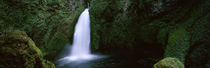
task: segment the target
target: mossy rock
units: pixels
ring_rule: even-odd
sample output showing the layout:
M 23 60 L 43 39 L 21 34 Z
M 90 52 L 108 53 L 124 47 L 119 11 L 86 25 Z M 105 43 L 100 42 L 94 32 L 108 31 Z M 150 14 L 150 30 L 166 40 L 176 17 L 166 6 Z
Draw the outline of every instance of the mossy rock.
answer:
M 25 32 L 21 31 L 20 31 L 14 30 L 16 31 L 9 31 L 5 32 L 0 35 L 0 59 L 1 57 L 0 63 L 0 67 L 7 68 L 55 68 L 54 63 L 53 65 L 50 61 L 44 62 L 47 61 L 42 58 L 42 53 L 39 48 L 37 48 L 34 42 L 29 38 Z
M 52 62 L 48 61 L 47 62 L 46 60 L 42 62 L 43 68 L 55 68 L 54 64 Z
M 182 26 L 178 26 L 180 27 L 176 28 L 169 33 L 168 43 L 166 47 L 164 57 L 175 57 L 179 59 L 180 59 L 180 61 L 184 63 L 185 59 L 185 57 L 189 49 L 190 45 L 190 35 L 188 31 Z
M 169 57 L 167 58 L 165 58 L 157 62 L 153 67 L 156 68 L 184 68 L 184 64 L 183 63 L 178 60 L 180 59 Z

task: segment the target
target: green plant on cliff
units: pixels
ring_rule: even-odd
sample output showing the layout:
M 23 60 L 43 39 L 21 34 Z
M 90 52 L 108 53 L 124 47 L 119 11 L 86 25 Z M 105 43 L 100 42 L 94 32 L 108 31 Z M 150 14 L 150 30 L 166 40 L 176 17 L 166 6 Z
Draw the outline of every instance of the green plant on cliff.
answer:
M 197 63 L 192 59 L 187 59 L 188 56 L 194 56 L 190 54 L 196 54 L 194 50 L 200 51 L 200 49 L 204 48 L 204 53 L 201 53 L 206 57 L 207 52 L 205 47 L 198 46 L 200 45 L 205 46 L 209 43 L 206 38 L 208 38 L 210 34 L 209 33 L 209 27 L 206 25 L 209 25 L 209 10 L 208 8 L 209 4 L 209 0 L 198 1 L 176 0 L 171 1 L 161 0 L 121 0 L 117 1 L 109 0 L 108 1 L 102 0 L 91 0 L 90 5 L 91 23 L 92 33 L 91 37 L 92 37 L 91 43 L 93 47 L 96 51 L 99 50 L 106 51 L 111 53 L 119 51 L 122 48 L 125 52 L 129 51 L 129 48 L 135 48 L 138 50 L 138 54 L 145 56 L 145 51 L 151 52 L 156 52 L 157 47 L 164 49 L 164 55 L 158 57 L 174 57 L 179 59 L 183 64 L 187 61 L 193 61 L 192 65 Z M 205 58 L 198 60 L 205 64 L 209 61 L 202 61 L 207 59 Z M 146 49 L 146 47 L 150 48 L 154 48 L 154 51 Z M 197 50 L 196 47 L 200 47 Z M 158 53 L 161 54 L 161 52 Z M 152 53 L 150 54 L 156 54 Z
M 126 2 L 127 1 L 122 0 L 118 1 L 114 0 L 105 1 L 101 0 L 91 0 L 90 2 L 90 6 L 91 24 L 91 32 L 92 30 L 91 37 L 91 42 L 93 50 L 98 50 L 100 48 L 106 48 L 104 49 L 111 47 L 114 49 L 120 47 L 120 48 L 124 48 L 128 47 L 128 48 L 132 47 L 132 42 L 134 39 L 130 31 L 129 33 L 130 24 L 125 24 L 130 20 L 122 20 L 125 19 L 121 16 L 119 16 L 127 13 L 124 13 L 124 9 Z M 126 40 L 126 39 L 130 39 L 131 40 Z M 113 39 L 114 38 L 116 39 Z
M 176 29 L 169 33 L 168 44 L 167 44 L 165 52 L 166 52 L 165 55 L 165 57 L 174 57 L 179 58 L 183 63 L 185 58 L 185 57 L 190 46 L 190 37 L 189 32 L 187 32 L 183 27 L 180 27 L 176 28 Z
M 60 49 L 61 51 L 63 46 L 68 43 L 71 43 L 73 36 L 74 26 L 80 14 L 83 10 L 84 8 L 84 4 L 79 1 L 72 1 L 73 4 L 70 7 L 69 3 L 69 0 L 5 0 L 0 0 L 1 5 L 0 6 L 0 31 L 17 30 L 22 30 L 27 32 L 30 38 L 31 37 L 37 45 L 43 52 L 44 56 L 52 56 L 50 57 L 44 57 L 50 59 L 54 58 L 57 53 L 58 53 Z M 75 8 L 71 7 L 75 5 Z

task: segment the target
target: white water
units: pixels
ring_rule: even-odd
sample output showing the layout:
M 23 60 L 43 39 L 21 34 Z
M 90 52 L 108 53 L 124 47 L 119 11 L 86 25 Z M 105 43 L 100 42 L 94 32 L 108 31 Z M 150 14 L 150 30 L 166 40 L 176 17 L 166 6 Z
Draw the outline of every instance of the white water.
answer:
M 80 16 L 76 25 L 75 28 L 73 43 L 72 48 L 72 49 L 68 51 L 70 51 L 70 55 L 63 58 L 58 61 L 61 61 L 61 64 L 64 64 L 69 63 L 73 61 L 81 61 L 94 59 L 98 58 L 96 56 L 91 54 L 90 51 L 90 23 L 89 10 L 88 8 L 84 10 Z
M 90 53 L 90 20 L 89 13 L 89 9 L 85 9 L 80 16 L 76 25 L 74 35 L 73 46 L 71 52 L 70 58 L 71 60 L 84 59 L 88 59 L 92 57 L 92 55 Z

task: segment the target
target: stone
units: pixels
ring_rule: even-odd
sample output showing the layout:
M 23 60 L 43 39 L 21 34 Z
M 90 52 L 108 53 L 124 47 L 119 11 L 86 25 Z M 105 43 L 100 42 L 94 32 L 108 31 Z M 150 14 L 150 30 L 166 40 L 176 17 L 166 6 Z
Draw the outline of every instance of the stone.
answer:
M 26 32 L 22 31 L 14 30 L 15 31 L 11 31 L 3 32 L 0 36 L 0 59 L 1 57 L 0 63 L 0 67 L 7 68 L 55 68 L 54 64 L 49 61 L 43 59 L 42 53 L 38 47 L 36 47 L 36 46 L 32 39 L 27 36 Z
M 156 68 L 184 68 L 184 64 L 180 61 L 178 60 L 180 59 L 170 57 L 166 57 L 168 58 L 165 58 L 159 61 L 155 64 L 154 65 L 153 67 Z

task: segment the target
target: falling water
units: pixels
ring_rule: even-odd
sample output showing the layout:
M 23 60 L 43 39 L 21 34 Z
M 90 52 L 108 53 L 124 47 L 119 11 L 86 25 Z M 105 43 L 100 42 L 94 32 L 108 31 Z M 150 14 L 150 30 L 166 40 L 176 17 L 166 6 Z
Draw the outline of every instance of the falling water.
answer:
M 89 13 L 88 9 L 85 9 L 84 11 L 80 16 L 75 28 L 74 36 L 73 45 L 71 52 L 71 55 L 70 56 L 72 60 L 83 59 L 87 59 L 91 57 L 90 50 L 90 20 Z
M 97 58 L 96 56 L 91 54 L 90 51 L 90 19 L 89 14 L 89 10 L 88 8 L 84 10 L 80 16 L 76 25 L 75 28 L 73 43 L 72 48 L 72 49 L 68 51 L 70 51 L 70 55 L 67 56 L 61 59 L 60 60 L 62 64 L 68 63 L 74 61 L 89 60 Z

